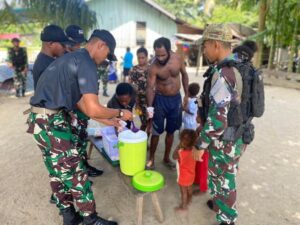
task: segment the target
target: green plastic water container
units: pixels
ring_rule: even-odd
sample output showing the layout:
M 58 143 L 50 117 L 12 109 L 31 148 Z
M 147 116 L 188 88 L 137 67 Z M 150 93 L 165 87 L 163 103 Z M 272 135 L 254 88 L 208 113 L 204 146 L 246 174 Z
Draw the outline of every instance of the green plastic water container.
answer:
M 126 130 L 122 132 L 121 132 L 118 137 L 119 142 L 118 147 L 119 145 L 119 156 L 120 168 L 121 172 L 125 174 L 126 175 L 132 176 L 139 172 L 143 171 L 145 167 L 146 162 L 147 144 L 147 136 L 146 132 L 142 131 L 139 131 L 135 133 L 130 130 Z
M 163 176 L 159 173 L 155 171 L 150 170 L 147 170 L 140 172 L 135 175 L 134 176 L 132 180 L 132 185 L 138 190 L 144 192 L 153 192 L 161 189 L 164 185 L 164 180 Z

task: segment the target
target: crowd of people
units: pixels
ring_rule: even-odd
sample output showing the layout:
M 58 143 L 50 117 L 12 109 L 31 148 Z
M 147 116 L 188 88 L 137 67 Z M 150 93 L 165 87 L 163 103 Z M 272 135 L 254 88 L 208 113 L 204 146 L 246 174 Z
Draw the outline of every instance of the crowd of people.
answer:
M 229 140 L 224 138 L 235 122 L 232 106 L 241 104 L 242 93 L 241 74 L 234 66 L 219 66 L 225 61 L 250 62 L 256 49 L 255 43 L 250 41 L 234 49 L 233 54 L 231 49 L 232 33 L 225 24 L 212 24 L 205 29 L 202 43 L 203 53 L 211 65 L 205 75 L 206 80 L 201 91 L 199 83 L 190 83 L 183 60 L 172 50 L 170 39 L 163 37 L 159 38 L 153 43 L 154 58 L 149 61 L 147 48 L 140 47 L 136 53 L 138 64 L 133 66 L 133 56 L 128 47 L 124 56 L 123 73 L 124 77 L 123 82 L 118 84 L 115 91 L 105 108 L 101 103 L 98 96 L 100 81 L 102 82 L 103 96 L 108 97 L 107 84 L 111 75 L 116 81 L 115 57 L 114 52 L 117 43 L 109 31 L 96 29 L 87 41 L 80 26 L 70 25 L 65 30 L 55 25 L 46 26 L 41 33 L 42 48 L 33 65 L 34 93 L 30 100 L 27 132 L 32 135 L 40 150 L 50 178 L 51 194 L 50 201 L 58 207 L 63 218 L 64 225 L 114 225 L 119 223 L 104 219 L 97 215 L 91 182 L 88 177 L 99 176 L 104 172 L 89 165 L 86 152 L 88 119 L 93 119 L 103 124 L 119 128 L 123 124 L 119 121 L 125 121 L 127 128 L 131 128 L 134 112 L 139 115 L 141 122 L 140 129 L 147 132 L 150 141 L 149 156 L 145 166 L 146 169 L 155 169 L 155 156 L 160 136 L 166 131 L 163 164 L 171 170 L 177 168 L 181 199 L 177 211 L 187 210 L 193 194 L 205 192 L 209 189 L 212 197 L 207 203 L 208 207 L 216 212 L 216 219 L 223 225 L 227 224 L 234 225 L 238 215 L 236 208 L 236 176 L 239 160 L 246 147 L 241 136 Z M 19 47 L 19 39 L 13 39 L 14 47 L 10 52 L 10 59 L 16 71 L 16 88 L 18 96 L 25 95 L 24 79 L 27 68 L 27 60 L 26 51 Z M 179 145 L 174 149 L 173 156 L 177 163 L 171 159 L 175 131 L 180 131 Z M 198 190 L 193 190 L 193 184 L 199 184 Z M 183 90 L 184 97 L 181 96 L 181 86 Z

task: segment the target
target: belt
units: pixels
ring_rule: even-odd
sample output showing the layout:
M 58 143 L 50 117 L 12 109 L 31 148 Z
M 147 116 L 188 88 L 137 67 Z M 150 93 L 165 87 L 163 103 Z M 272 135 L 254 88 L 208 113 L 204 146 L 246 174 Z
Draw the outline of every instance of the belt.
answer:
M 43 108 L 39 107 L 31 106 L 31 108 L 24 111 L 23 114 L 25 115 L 29 113 L 30 112 L 40 114 L 45 114 L 52 115 L 57 113 L 61 110 L 56 110 Z

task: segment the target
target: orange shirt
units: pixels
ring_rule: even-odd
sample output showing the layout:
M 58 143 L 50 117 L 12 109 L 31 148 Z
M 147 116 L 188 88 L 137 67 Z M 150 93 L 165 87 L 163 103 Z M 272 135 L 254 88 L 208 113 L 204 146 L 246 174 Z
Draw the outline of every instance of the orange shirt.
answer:
M 178 160 L 177 169 L 178 175 L 178 179 L 177 181 L 179 185 L 184 186 L 189 186 L 193 184 L 194 182 L 195 176 L 195 172 L 196 162 L 193 157 L 192 150 L 190 149 L 180 149 L 178 152 L 179 157 Z

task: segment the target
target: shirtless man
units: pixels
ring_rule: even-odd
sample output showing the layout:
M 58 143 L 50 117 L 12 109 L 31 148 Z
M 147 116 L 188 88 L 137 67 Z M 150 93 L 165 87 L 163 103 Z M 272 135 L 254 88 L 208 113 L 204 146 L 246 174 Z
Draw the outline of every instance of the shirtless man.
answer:
M 147 81 L 147 91 L 146 89 L 148 107 L 154 107 L 154 114 L 147 112 L 150 119 L 152 118 L 152 134 L 150 146 L 150 157 L 146 167 L 149 169 L 154 169 L 154 162 L 155 152 L 159 141 L 159 137 L 165 130 L 167 133 L 165 143 L 165 151 L 163 163 L 170 168 L 175 168 L 175 164 L 170 159 L 170 154 L 173 142 L 174 134 L 175 131 L 180 129 L 182 122 L 182 101 L 180 91 L 181 86 L 180 81 L 180 72 L 182 76 L 182 83 L 185 95 L 183 101 L 187 101 L 188 87 L 189 80 L 183 60 L 171 50 L 171 44 L 169 39 L 163 37 L 158 39 L 154 43 L 154 48 L 156 57 L 149 69 L 149 75 Z M 166 121 L 166 127 L 165 124 L 165 119 Z

